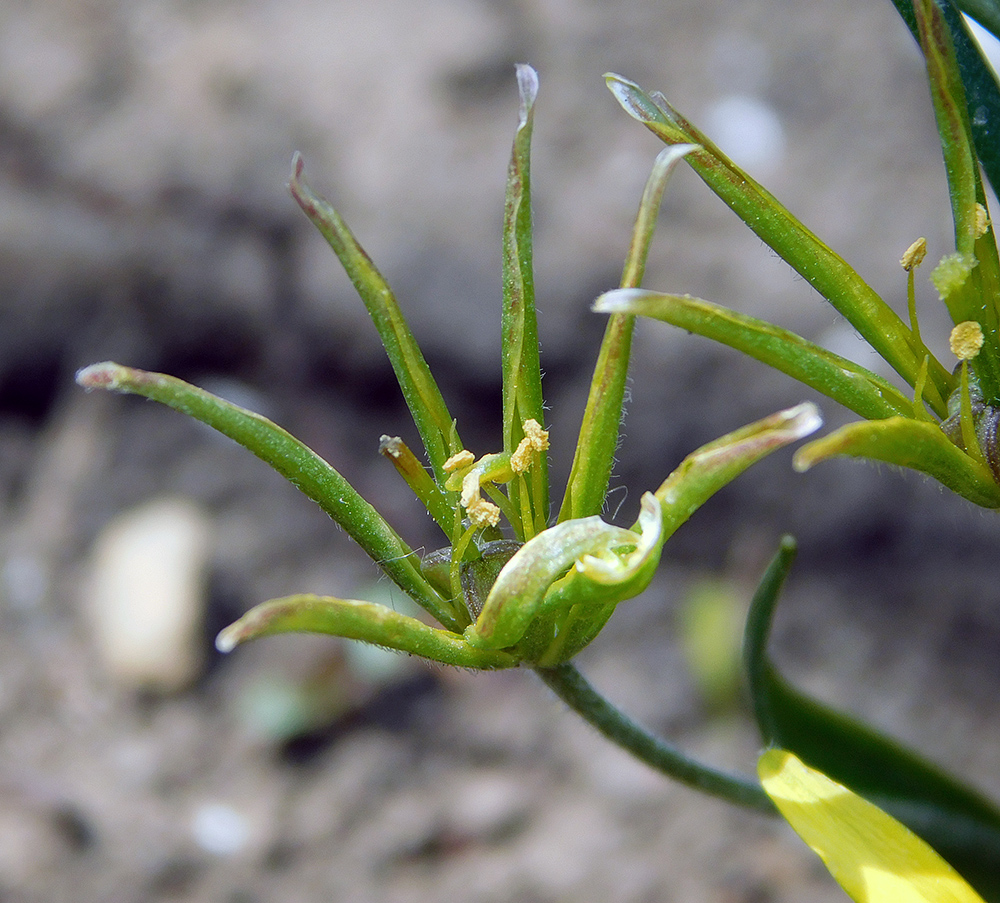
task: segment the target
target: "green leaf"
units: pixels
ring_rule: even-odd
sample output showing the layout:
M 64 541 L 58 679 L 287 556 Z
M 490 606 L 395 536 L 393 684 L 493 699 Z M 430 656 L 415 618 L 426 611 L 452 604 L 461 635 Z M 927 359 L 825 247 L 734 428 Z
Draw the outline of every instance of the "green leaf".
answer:
M 628 372 L 634 317 L 626 313 L 612 315 L 608 322 L 592 380 L 566 491 L 558 519 L 562 521 L 600 513 L 606 496 L 618 442 Z M 646 185 L 633 231 L 630 248 L 621 282 L 622 287 L 638 287 L 641 283 L 663 193 L 670 175 L 684 155 L 695 148 L 688 145 L 679 145 L 660 151 Z
M 798 834 L 821 858 L 837 881 L 857 903 L 983 903 L 982 899 L 938 853 L 902 824 L 876 806 L 804 763 L 791 753 L 780 749 L 770 749 L 760 757 L 758 770 L 763 787 Z
M 958 9 L 963 10 L 996 34 L 1000 16 L 997 0 L 963 0 L 958 3 L 942 3 L 940 7 L 954 43 L 956 56 L 964 85 L 972 130 L 979 159 L 995 192 L 1000 186 L 1000 143 L 995 139 L 1000 127 L 1000 88 L 991 65 L 984 57 L 979 45 L 969 33 Z M 893 0 L 895 6 L 915 37 L 920 41 L 912 0 Z
M 102 389 L 147 397 L 197 419 L 242 445 L 287 479 L 335 520 L 400 588 L 443 624 L 450 627 L 459 627 L 446 602 L 421 575 L 419 559 L 372 506 L 332 467 L 317 454 L 277 425 L 259 415 L 232 404 L 174 377 L 125 367 L 111 362 L 90 365 L 77 374 L 76 381 L 86 389 Z
M 830 397 L 864 417 L 872 419 L 913 414 L 913 402 L 886 381 L 867 370 L 806 340 L 791 332 L 766 322 L 690 296 L 659 293 L 638 289 L 622 289 L 605 293 L 596 300 L 592 309 L 598 312 L 641 315 L 657 319 L 732 347 L 792 377 L 802 383 Z
M 701 146 L 685 159 L 709 187 L 767 244 L 800 274 L 850 322 L 870 345 L 912 386 L 916 383 L 923 357 L 912 348 L 910 330 L 897 315 L 849 265 L 811 232 L 760 185 L 736 166 L 703 134 L 660 97 L 650 97 L 637 85 L 617 75 L 605 75 L 609 87 L 625 110 L 668 144 L 692 143 Z M 925 399 L 938 413 L 943 413 L 951 376 L 937 361 L 931 360 Z
M 820 461 L 837 456 L 862 457 L 920 471 L 933 477 L 950 489 L 976 504 L 988 508 L 1000 508 L 1000 486 L 995 482 L 989 469 L 959 448 L 948 439 L 937 424 L 900 417 L 883 420 L 850 424 L 799 449 L 793 461 L 796 470 L 805 471 Z
M 502 341 L 504 452 L 512 454 L 524 436 L 523 423 L 532 418 L 542 427 L 545 422 L 533 278 L 530 173 L 530 154 L 534 106 L 538 90 L 538 76 L 530 66 L 518 65 L 517 76 L 521 102 L 519 121 L 513 144 L 508 174 L 503 233 L 503 290 Z M 542 455 L 533 469 L 533 483 L 529 492 L 533 522 L 521 524 L 523 538 L 529 538 L 544 528 L 548 517 L 548 463 Z M 510 488 L 510 496 L 516 510 L 521 510 L 522 487 L 515 481 Z
M 438 387 L 389 286 L 335 209 L 312 191 L 302 178 L 304 164 L 301 157 L 295 154 L 289 188 L 294 198 L 333 249 L 362 299 L 381 338 L 438 482 L 444 481 L 443 465 L 449 456 L 461 450 L 453 421 Z
M 788 749 L 801 759 L 885 809 L 922 837 L 963 874 L 990 903 L 1000 902 L 1000 810 L 991 802 L 908 749 L 869 726 L 813 700 L 790 685 L 774 667 L 767 650 L 777 600 L 795 555 L 795 542 L 786 537 L 753 598 L 744 637 L 744 661 L 755 717 L 764 743 Z
M 297 595 L 267 602 L 255 607 L 219 634 L 216 644 L 220 651 L 229 652 L 238 645 L 259 637 L 294 632 L 320 633 L 361 641 L 420 656 L 435 661 L 464 668 L 487 669 L 514 667 L 520 664 L 516 658 L 501 651 L 474 649 L 464 642 L 461 635 L 431 627 L 414 618 L 400 614 L 382 605 L 362 601 L 310 595 Z

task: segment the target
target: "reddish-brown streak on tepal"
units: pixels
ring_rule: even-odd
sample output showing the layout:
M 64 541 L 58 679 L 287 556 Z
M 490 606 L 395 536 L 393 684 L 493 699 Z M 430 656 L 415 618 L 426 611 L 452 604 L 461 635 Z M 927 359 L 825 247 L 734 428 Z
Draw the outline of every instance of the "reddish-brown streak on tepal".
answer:
M 294 198 L 303 210 L 308 214 L 313 214 L 317 213 L 317 207 L 314 201 L 308 197 L 301 183 L 301 179 L 304 169 L 304 161 L 300 153 L 296 152 L 293 157 L 293 174 L 292 178 L 289 182 L 289 189 Z

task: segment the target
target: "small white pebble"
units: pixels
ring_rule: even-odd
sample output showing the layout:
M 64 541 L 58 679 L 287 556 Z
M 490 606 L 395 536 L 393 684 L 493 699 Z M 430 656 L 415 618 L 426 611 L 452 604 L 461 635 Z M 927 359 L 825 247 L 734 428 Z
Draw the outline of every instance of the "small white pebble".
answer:
M 209 517 L 194 503 L 166 498 L 119 515 L 103 530 L 95 545 L 88 596 L 87 614 L 96 651 L 107 674 L 120 685 L 169 693 L 187 686 L 199 675 L 203 661 L 201 629 L 204 605 L 204 579 L 211 533 Z
M 248 841 L 249 830 L 245 819 L 236 811 L 227 805 L 216 803 L 205 803 L 195 812 L 191 825 L 192 836 L 199 847 L 208 852 L 220 856 L 231 856 L 242 850 Z

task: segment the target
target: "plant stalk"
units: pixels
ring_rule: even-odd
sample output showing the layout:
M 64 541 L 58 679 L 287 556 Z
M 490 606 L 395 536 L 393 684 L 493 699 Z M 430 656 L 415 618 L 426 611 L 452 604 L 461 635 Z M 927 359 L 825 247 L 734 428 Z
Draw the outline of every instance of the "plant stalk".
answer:
M 771 815 L 777 815 L 776 808 L 757 781 L 716 769 L 692 759 L 642 727 L 600 695 L 573 664 L 565 663 L 552 668 L 535 668 L 537 674 L 569 707 L 611 741 L 658 771 L 696 790 L 722 799 L 728 802 Z

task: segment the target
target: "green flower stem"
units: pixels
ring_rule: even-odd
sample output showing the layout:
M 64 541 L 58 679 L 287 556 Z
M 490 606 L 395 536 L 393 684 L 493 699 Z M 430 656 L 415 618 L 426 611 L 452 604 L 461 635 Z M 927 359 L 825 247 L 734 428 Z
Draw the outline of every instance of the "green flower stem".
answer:
M 313 451 L 280 427 L 263 417 L 232 404 L 174 377 L 125 367 L 111 362 L 92 364 L 77 374 L 76 381 L 86 389 L 100 389 L 144 396 L 197 419 L 237 442 L 273 468 L 314 501 L 342 527 L 398 586 L 448 629 L 461 629 L 448 604 L 427 581 L 419 571 L 419 559 L 372 506 L 331 466 Z
M 777 814 L 774 805 L 757 781 L 719 770 L 690 758 L 638 724 L 600 695 L 570 662 L 555 667 L 535 669 L 541 678 L 569 707 L 611 741 L 656 770 L 694 789 L 738 805 L 772 815 Z
M 979 464 L 984 468 L 988 468 L 989 466 L 980 444 L 976 431 L 971 399 L 969 383 L 969 362 L 963 359 L 960 370 L 960 427 L 963 445 L 966 452 Z
M 566 491 L 558 518 L 559 522 L 600 513 L 606 495 L 618 441 L 628 372 L 634 317 L 623 312 L 609 318 L 592 381 Z M 638 287 L 641 283 L 663 193 L 670 175 L 684 155 L 695 149 L 693 145 L 679 145 L 662 150 L 657 157 L 643 194 L 633 231 L 629 252 L 621 280 L 621 288 Z
M 438 387 L 389 286 L 335 209 L 312 191 L 302 178 L 304 164 L 301 157 L 295 154 L 289 188 L 293 197 L 333 249 L 362 299 L 381 338 L 437 479 L 443 484 L 444 478 L 443 464 L 449 456 L 461 450 L 451 416 Z

